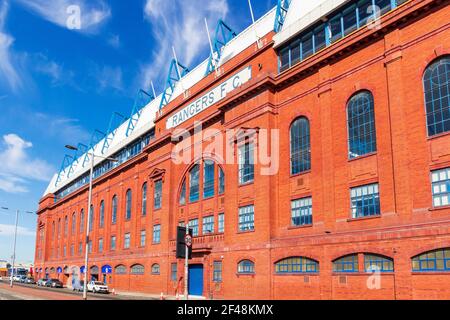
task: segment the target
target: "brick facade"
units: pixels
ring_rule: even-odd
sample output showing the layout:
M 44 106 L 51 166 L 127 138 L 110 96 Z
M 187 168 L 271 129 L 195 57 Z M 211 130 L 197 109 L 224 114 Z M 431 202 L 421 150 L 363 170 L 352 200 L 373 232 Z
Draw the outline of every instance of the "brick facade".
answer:
M 176 228 L 179 222 L 198 218 L 200 236 L 194 239 L 192 264 L 202 264 L 204 272 L 203 296 L 216 298 L 263 299 L 450 299 L 450 273 L 412 273 L 411 258 L 426 251 L 450 247 L 450 207 L 433 208 L 430 175 L 431 170 L 450 167 L 450 137 L 448 133 L 431 138 L 427 136 L 422 76 L 425 68 L 437 58 L 450 53 L 450 8 L 447 1 L 413 0 L 383 17 L 381 30 L 363 28 L 280 74 L 277 67 L 277 52 L 273 49 L 272 32 L 263 38 L 263 48 L 249 47 L 223 66 L 222 75 L 211 74 L 191 88 L 188 97 L 181 95 L 169 104 L 156 121 L 156 137 L 140 155 L 94 181 L 93 194 L 94 215 L 93 246 L 89 266 L 111 265 L 113 269 L 107 280 L 111 289 L 171 294 L 182 292 L 184 265 L 174 257 Z M 252 79 L 231 93 L 226 98 L 182 125 L 185 129 L 194 130 L 194 121 L 202 121 L 203 129 L 238 130 L 256 129 L 256 142 L 261 134 L 260 129 L 279 129 L 279 171 L 273 175 L 261 175 L 262 164 L 256 164 L 254 183 L 239 186 L 237 164 L 222 164 L 218 155 L 206 152 L 199 157 L 192 155 L 190 164 L 176 164 L 170 159 L 175 143 L 171 139 L 175 129 L 166 130 L 166 120 L 172 114 L 247 66 L 252 66 Z M 83 255 L 78 253 L 79 244 L 85 239 L 78 224 L 81 209 L 87 214 L 87 186 L 55 203 L 53 194 L 47 195 L 40 202 L 37 234 L 35 266 L 41 269 L 83 265 Z M 374 96 L 377 152 L 349 161 L 346 105 L 351 95 L 368 89 Z M 311 152 L 311 170 L 295 176 L 290 175 L 289 125 L 301 115 L 310 120 Z M 200 201 L 179 205 L 181 185 L 194 164 L 205 159 L 215 160 L 215 197 L 203 199 L 203 170 L 200 170 Z M 349 188 L 375 182 L 379 184 L 381 215 L 376 217 L 351 219 Z M 370 290 L 367 286 L 368 274 L 363 271 L 363 253 L 379 254 L 393 259 L 395 271 L 381 275 L 381 288 Z M 274 264 L 281 259 L 299 256 L 319 261 L 319 273 L 276 275 Z M 301 227 L 291 227 L 291 200 L 312 196 L 313 225 Z M 344 274 L 332 272 L 333 260 L 349 254 L 358 254 L 360 272 Z M 255 231 L 238 232 L 238 208 L 249 204 L 254 205 Z M 153 200 L 154 182 L 163 180 L 162 209 L 154 210 Z M 238 274 L 237 264 L 244 259 L 255 263 L 255 274 Z M 202 217 L 215 216 L 213 235 L 202 235 Z M 132 189 L 132 218 L 125 221 L 125 193 Z M 115 194 L 119 200 L 117 224 L 111 225 L 111 200 Z M 148 185 L 146 217 L 141 214 L 141 188 L 146 181 Z M 222 282 L 213 282 L 213 261 L 222 261 Z M 196 135 L 184 151 L 190 153 L 195 143 L 210 146 L 210 139 Z M 225 194 L 217 195 L 219 166 L 225 172 Z M 161 225 L 161 242 L 152 244 L 153 225 Z M 136 264 L 145 266 L 145 275 L 130 275 L 130 267 Z M 102 199 L 105 204 L 105 226 L 99 227 L 99 209 Z M 218 216 L 225 213 L 225 233 L 218 233 Z M 123 249 L 124 233 L 131 233 L 131 248 Z M 237 158 L 237 143 L 223 138 L 222 145 L 230 145 Z M 60 235 L 53 236 L 52 225 L 61 219 Z M 176 282 L 171 277 L 171 263 L 178 263 Z M 124 265 L 128 271 L 123 275 L 115 274 L 114 267 Z M 146 246 L 140 247 L 140 230 L 146 230 Z M 116 250 L 110 251 L 110 240 L 113 235 L 117 237 Z M 153 264 L 160 264 L 160 274 L 151 274 Z M 72 213 L 76 213 L 77 225 L 72 235 Z M 103 253 L 98 252 L 98 239 L 103 239 Z M 64 218 L 68 216 L 68 233 L 64 234 Z M 67 280 L 69 275 L 49 274 Z M 75 252 L 71 257 L 72 244 Z

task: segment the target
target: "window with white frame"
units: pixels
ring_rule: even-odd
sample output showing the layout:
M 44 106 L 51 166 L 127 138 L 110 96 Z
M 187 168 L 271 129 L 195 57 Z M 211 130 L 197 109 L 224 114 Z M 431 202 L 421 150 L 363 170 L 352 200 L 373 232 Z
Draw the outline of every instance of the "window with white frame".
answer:
M 242 184 L 253 182 L 254 178 L 254 143 L 247 142 L 239 147 L 238 152 L 239 177 L 239 183 Z
M 380 211 L 379 188 L 377 184 L 364 185 L 366 186 L 356 187 L 351 189 L 351 207 L 352 217 L 355 218 L 374 216 L 380 215 Z
M 214 216 L 203 217 L 203 234 L 207 234 L 214 233 Z
M 239 231 L 250 231 L 254 230 L 254 205 L 249 205 L 251 206 L 247 206 L 239 208 Z
M 291 215 L 292 225 L 295 226 L 312 225 L 312 197 L 307 197 L 305 198 L 299 199 L 291 201 Z
M 432 181 L 432 186 L 433 206 L 436 207 L 446 206 L 450 205 L 450 168 L 432 171 L 431 175 Z

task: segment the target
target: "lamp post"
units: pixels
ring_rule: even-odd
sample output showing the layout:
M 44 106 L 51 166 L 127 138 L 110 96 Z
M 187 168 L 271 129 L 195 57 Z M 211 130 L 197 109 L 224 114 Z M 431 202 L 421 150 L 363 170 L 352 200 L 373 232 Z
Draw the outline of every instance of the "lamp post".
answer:
M 95 159 L 95 157 L 101 158 L 107 160 L 114 162 L 118 162 L 118 160 L 114 158 L 107 157 L 103 157 L 98 155 L 95 155 L 92 151 L 87 153 L 89 156 L 91 161 L 90 170 L 89 186 L 88 201 L 88 212 L 86 229 L 85 258 L 85 263 L 83 291 L 83 299 L 87 301 L 87 279 L 88 267 L 89 241 L 90 243 L 89 237 L 91 214 L 92 196 L 93 178 L 93 174 Z M 65 146 L 68 150 L 78 151 L 78 148 L 70 145 Z
M 15 265 L 16 253 L 17 233 L 18 225 L 19 211 L 17 208 L 16 213 L 15 222 L 14 241 L 13 247 L 12 264 L 10 279 L 10 286 L 12 289 L 13 285 L 13 281 Z M 9 208 L 7 207 L 1 207 L 1 209 L 9 211 Z M 26 211 L 26 213 L 33 213 L 35 212 Z

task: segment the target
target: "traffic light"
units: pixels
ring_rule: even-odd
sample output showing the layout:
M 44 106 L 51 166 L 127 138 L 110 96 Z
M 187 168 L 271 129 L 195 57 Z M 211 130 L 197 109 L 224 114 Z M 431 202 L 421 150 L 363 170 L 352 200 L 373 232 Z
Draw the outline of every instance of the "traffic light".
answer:
M 185 258 L 186 250 L 185 238 L 186 234 L 186 227 L 177 227 L 177 237 L 176 254 L 176 258 Z M 188 259 L 192 259 L 192 244 L 189 248 L 188 255 Z M 192 229 L 189 229 L 189 234 L 192 238 L 193 233 Z

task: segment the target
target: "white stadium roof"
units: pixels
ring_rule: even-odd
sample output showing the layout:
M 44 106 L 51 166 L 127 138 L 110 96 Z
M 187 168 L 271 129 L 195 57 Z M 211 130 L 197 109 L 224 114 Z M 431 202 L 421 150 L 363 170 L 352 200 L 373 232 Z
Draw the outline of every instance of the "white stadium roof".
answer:
M 349 1 L 350 0 L 292 0 L 286 16 L 284 24 L 280 32 L 274 36 L 275 44 L 276 48 L 306 28 L 337 7 Z M 102 154 L 102 147 L 106 138 L 98 142 L 94 148 L 94 154 L 103 157 L 109 157 L 149 131 L 155 126 L 154 122 L 161 103 L 162 93 L 143 108 L 134 129 L 128 137 L 126 135 L 128 127 L 128 120 L 118 127 L 113 138 L 109 143 L 109 148 Z M 222 65 L 256 42 L 257 36 L 262 37 L 271 32 L 274 28 L 274 24 L 277 11 L 277 7 L 275 7 L 227 43 L 223 48 L 219 65 Z M 90 167 L 88 162 L 83 168 L 83 162 L 85 155 L 84 153 L 78 160 L 70 175 L 64 174 L 58 180 L 58 172 L 54 175 L 47 188 L 44 195 L 53 194 L 69 185 L 88 172 Z M 175 88 L 169 102 L 174 100 L 183 93 L 183 89 L 187 90 L 204 78 L 209 59 L 207 59 L 185 75 L 180 81 L 176 83 Z M 95 157 L 94 165 L 97 165 L 104 161 L 102 158 Z M 168 70 L 161 70 L 165 74 Z

